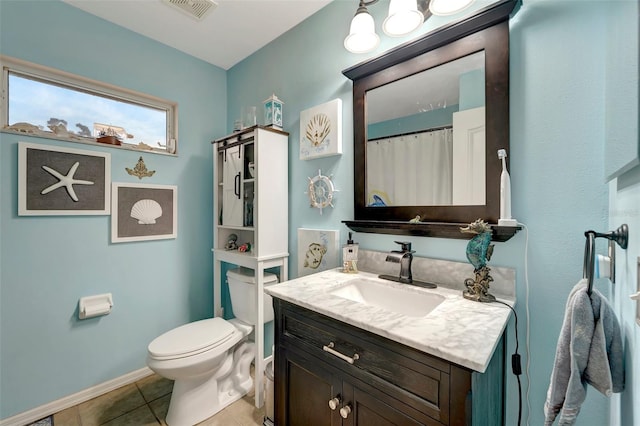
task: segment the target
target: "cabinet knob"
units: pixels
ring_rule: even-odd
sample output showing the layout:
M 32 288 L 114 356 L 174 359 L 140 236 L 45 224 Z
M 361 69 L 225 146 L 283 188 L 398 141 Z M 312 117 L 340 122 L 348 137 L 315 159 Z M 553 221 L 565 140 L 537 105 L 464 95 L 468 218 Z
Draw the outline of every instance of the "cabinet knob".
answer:
M 351 404 L 347 404 L 347 405 L 341 408 L 340 410 L 340 414 L 342 418 L 347 419 L 352 410 L 351 408 Z
M 338 406 L 340 403 L 340 401 L 339 396 L 337 396 L 330 400 L 329 400 L 328 404 L 331 409 L 331 410 L 335 410 Z

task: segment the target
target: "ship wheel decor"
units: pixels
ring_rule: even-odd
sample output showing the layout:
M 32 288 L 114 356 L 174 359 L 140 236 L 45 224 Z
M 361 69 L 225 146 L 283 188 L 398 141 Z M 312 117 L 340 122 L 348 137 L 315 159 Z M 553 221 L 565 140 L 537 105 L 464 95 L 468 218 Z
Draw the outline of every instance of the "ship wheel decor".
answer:
M 311 207 L 319 209 L 321 215 L 323 209 L 329 207 L 334 207 L 333 204 L 334 193 L 339 191 L 335 188 L 331 178 L 333 176 L 323 176 L 320 169 L 317 176 L 311 177 L 309 179 L 308 190 L 306 193 L 309 198 Z

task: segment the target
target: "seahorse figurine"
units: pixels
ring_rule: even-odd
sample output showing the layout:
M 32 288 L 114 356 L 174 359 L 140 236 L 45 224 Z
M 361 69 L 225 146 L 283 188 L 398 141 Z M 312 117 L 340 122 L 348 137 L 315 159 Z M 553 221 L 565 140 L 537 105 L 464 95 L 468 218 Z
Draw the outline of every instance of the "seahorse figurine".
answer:
M 469 233 L 476 234 L 468 243 L 466 251 L 466 256 L 470 263 L 474 266 L 474 270 L 478 270 L 486 266 L 487 261 L 489 261 L 493 252 L 494 245 L 490 244 L 492 236 L 492 230 L 490 225 L 489 225 L 481 219 L 477 219 L 476 221 L 460 229 L 462 233 Z
M 467 278 L 464 283 L 468 290 L 463 291 L 463 296 L 468 299 L 483 302 L 490 302 L 495 301 L 495 297 L 488 293 L 490 282 L 494 281 L 490 274 L 490 268 L 486 266 L 492 255 L 494 246 L 491 242 L 492 234 L 492 230 L 490 226 L 480 218 L 466 227 L 460 228 L 461 232 L 476 234 L 469 242 L 467 246 L 466 253 L 467 258 L 474 268 L 474 278 Z

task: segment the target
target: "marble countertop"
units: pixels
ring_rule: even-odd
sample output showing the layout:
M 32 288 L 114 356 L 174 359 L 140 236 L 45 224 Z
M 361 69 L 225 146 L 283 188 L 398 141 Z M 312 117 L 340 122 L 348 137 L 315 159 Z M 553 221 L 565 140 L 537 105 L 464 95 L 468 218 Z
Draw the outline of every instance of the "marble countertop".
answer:
M 274 297 L 284 300 L 387 338 L 476 371 L 483 373 L 487 367 L 509 319 L 511 311 L 507 306 L 497 303 L 481 303 L 463 299 L 461 290 L 455 290 L 441 286 L 435 289 L 427 289 L 380 279 L 376 274 L 361 272 L 357 274 L 344 274 L 337 268 L 265 287 L 265 292 Z M 444 297 L 444 301 L 426 316 L 412 317 L 367 304 L 356 302 L 331 294 L 331 292 L 347 285 L 349 281 L 362 278 L 372 280 L 412 292 L 434 293 Z M 499 299 L 513 306 L 514 300 Z

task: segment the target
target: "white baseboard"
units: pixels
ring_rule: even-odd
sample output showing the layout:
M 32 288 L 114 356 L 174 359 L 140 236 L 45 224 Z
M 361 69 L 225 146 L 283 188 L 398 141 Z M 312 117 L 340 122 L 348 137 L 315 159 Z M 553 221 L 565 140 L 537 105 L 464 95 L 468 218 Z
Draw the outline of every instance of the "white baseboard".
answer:
M 43 418 L 104 394 L 123 386 L 133 383 L 154 373 L 147 367 L 132 372 L 65 397 L 5 419 L 0 420 L 0 426 L 24 426 Z

